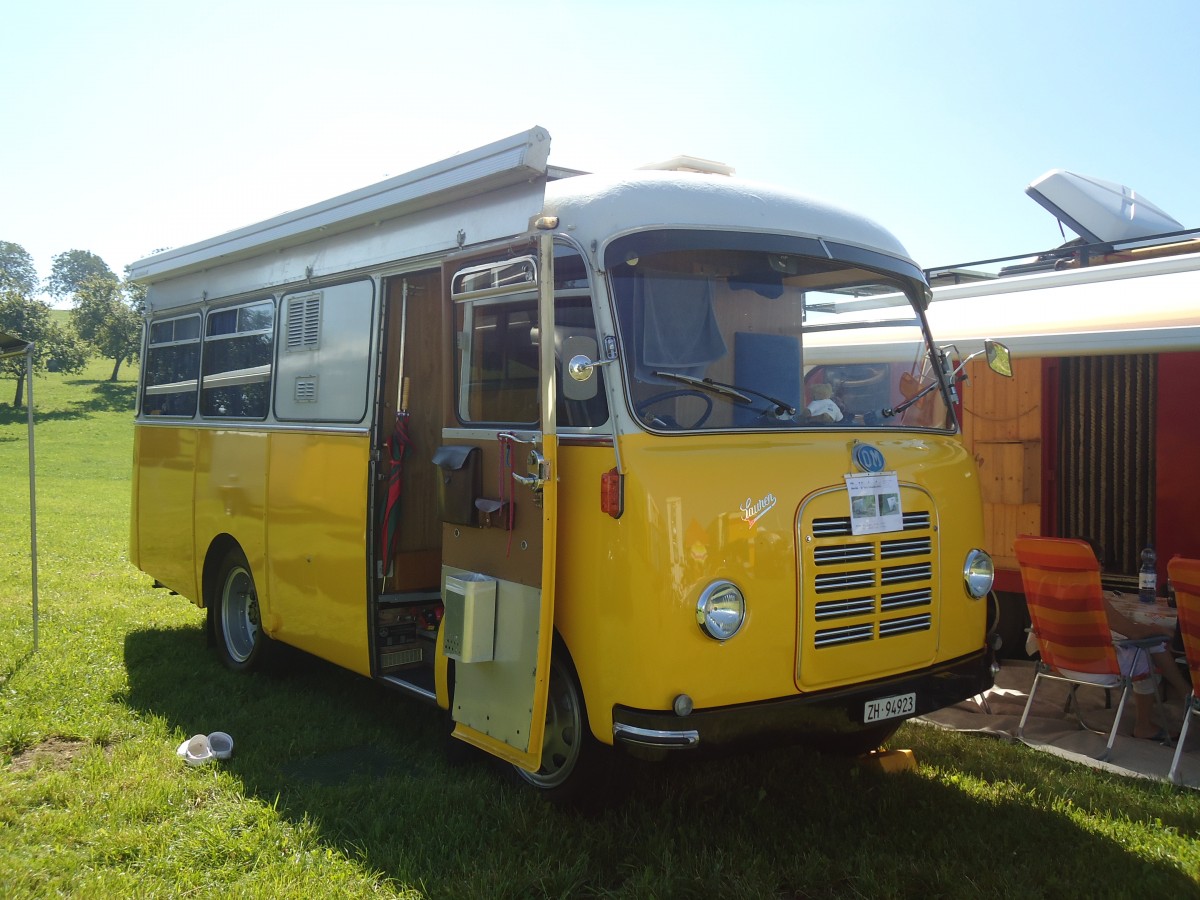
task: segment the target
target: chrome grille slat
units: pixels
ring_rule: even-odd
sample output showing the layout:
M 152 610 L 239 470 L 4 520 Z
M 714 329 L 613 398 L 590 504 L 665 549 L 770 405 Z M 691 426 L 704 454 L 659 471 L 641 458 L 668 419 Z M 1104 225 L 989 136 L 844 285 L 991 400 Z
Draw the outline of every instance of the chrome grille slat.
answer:
M 873 624 L 866 624 L 819 630 L 814 637 L 814 646 L 823 647 L 871 640 L 875 634 Z
M 879 634 L 881 638 L 931 629 L 932 617 L 927 613 L 916 616 L 881 621 L 879 627 Z
M 817 576 L 815 580 L 815 588 L 818 593 L 826 593 L 833 591 L 868 588 L 875 586 L 876 579 L 874 570 L 857 570 L 853 571 L 832 573 Z
M 819 566 L 851 562 L 873 561 L 875 557 L 874 544 L 855 544 L 824 546 L 814 548 L 814 561 Z
M 927 605 L 932 602 L 932 591 L 929 587 L 922 589 L 884 594 L 880 600 L 880 610 L 886 612 L 916 606 Z
M 837 518 L 818 518 L 813 520 L 812 527 L 812 532 L 815 537 L 835 537 L 851 535 L 851 525 L 848 517 L 839 517 Z
M 885 585 L 921 580 L 927 580 L 932 578 L 932 567 L 930 563 L 923 563 L 901 566 L 887 567 L 880 571 L 881 583 Z
M 931 551 L 931 539 L 926 537 L 899 540 L 883 541 L 880 545 L 880 558 L 887 559 L 908 556 L 927 556 Z
M 867 597 L 859 597 L 843 600 L 824 601 L 817 604 L 814 611 L 815 618 L 819 620 L 872 614 L 875 610 L 875 597 Z

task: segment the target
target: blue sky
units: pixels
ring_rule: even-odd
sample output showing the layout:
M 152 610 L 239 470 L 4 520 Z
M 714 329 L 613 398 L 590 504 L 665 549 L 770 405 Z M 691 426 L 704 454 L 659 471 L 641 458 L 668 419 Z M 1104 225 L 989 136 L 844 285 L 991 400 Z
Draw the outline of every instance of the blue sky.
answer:
M 1125 184 L 1189 227 L 1200 227 L 1196 93 L 1200 80 L 1200 3 L 1019 0 L 988 4 L 958 0 L 809 0 L 693 2 L 532 0 L 519 3 L 372 0 L 173 3 L 42 0 L 7 11 L 0 79 L 5 85 L 0 238 L 26 247 L 44 278 L 56 253 L 78 248 L 99 254 L 114 271 L 159 249 L 181 246 L 386 178 L 540 124 L 552 135 L 551 163 L 594 171 L 640 165 L 685 153 L 725 162 L 749 179 L 774 182 L 865 213 L 893 231 L 923 266 L 1040 250 L 1062 242 L 1056 221 L 1023 193 L 1026 184 L 1055 167 Z

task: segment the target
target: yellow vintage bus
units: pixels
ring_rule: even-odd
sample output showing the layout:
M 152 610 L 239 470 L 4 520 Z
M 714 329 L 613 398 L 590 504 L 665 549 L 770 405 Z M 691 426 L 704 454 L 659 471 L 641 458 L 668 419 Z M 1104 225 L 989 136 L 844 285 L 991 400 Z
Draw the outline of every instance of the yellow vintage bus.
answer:
M 925 277 L 892 235 L 866 219 L 771 186 L 746 182 L 692 158 L 609 178 L 549 166 L 549 134 L 539 127 L 394 179 L 134 264 L 133 276 L 147 287 L 147 322 L 135 441 L 131 559 L 157 582 L 208 610 L 209 635 L 229 668 L 254 669 L 280 641 L 448 710 L 456 737 L 505 759 L 548 798 L 573 795 L 611 744 L 652 759 L 677 750 L 803 738 L 851 754 L 878 747 L 903 720 L 980 693 L 993 681 L 985 630 L 993 566 L 983 550 L 979 479 L 952 417 L 954 366 L 927 332 Z

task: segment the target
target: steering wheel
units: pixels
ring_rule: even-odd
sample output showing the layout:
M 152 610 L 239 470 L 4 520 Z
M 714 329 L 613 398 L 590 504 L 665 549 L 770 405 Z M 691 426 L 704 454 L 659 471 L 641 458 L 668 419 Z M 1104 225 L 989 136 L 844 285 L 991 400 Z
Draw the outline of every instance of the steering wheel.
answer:
M 695 396 L 705 401 L 706 407 L 695 422 L 685 427 L 674 421 L 657 420 L 665 424 L 686 430 L 699 428 L 707 421 L 713 410 L 714 405 L 711 394 L 697 390 L 684 388 L 666 391 L 654 395 L 636 404 L 635 411 L 640 419 L 644 414 L 646 409 L 660 402 L 670 399 L 686 396 Z

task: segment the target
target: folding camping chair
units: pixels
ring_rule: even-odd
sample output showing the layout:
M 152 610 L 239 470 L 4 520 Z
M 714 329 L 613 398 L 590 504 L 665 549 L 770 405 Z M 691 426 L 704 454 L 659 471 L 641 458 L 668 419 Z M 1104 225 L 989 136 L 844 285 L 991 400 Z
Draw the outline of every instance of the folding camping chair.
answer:
M 1169 780 L 1177 784 L 1180 780 L 1178 772 L 1182 752 L 1192 717 L 1200 715 L 1200 700 L 1197 696 L 1196 687 L 1200 678 L 1200 560 L 1177 557 L 1168 562 L 1168 576 L 1175 589 L 1180 634 L 1183 641 L 1186 659 L 1193 688 L 1185 702 L 1184 718 L 1168 776 Z
M 1104 606 L 1099 564 L 1090 546 L 1085 541 L 1020 535 L 1014 542 L 1034 634 L 1041 657 L 1018 729 L 1021 738 L 1041 679 L 1066 682 L 1072 686 L 1068 702 L 1073 702 L 1081 727 L 1091 730 L 1084 722 L 1075 692 L 1080 685 L 1122 691 L 1104 752 L 1097 758 L 1104 761 L 1110 754 L 1134 679 L 1122 674 Z M 1143 641 L 1119 641 L 1144 653 Z

